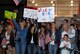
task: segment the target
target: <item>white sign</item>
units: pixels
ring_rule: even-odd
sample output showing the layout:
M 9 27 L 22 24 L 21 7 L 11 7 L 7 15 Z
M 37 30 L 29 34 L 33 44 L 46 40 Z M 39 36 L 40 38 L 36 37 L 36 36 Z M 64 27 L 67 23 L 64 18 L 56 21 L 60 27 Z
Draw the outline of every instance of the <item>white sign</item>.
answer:
M 54 16 L 55 11 L 54 13 L 54 7 L 41 7 L 43 8 L 38 8 L 38 22 L 54 22 L 55 14 Z
M 26 18 L 38 19 L 37 18 L 37 10 L 25 8 L 24 9 L 23 17 Z

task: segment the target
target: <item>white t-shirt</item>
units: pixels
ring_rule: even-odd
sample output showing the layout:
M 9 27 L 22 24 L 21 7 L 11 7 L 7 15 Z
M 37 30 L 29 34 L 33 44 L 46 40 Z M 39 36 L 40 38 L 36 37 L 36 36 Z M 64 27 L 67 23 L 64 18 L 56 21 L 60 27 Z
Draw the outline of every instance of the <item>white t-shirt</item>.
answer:
M 71 48 L 71 44 L 68 40 L 68 42 L 64 41 L 62 43 L 61 41 L 60 48 L 61 48 L 65 46 L 66 44 L 67 46 L 67 48 Z M 66 50 L 67 49 L 62 49 L 61 52 L 61 54 L 70 54 L 70 51 Z
M 70 30 L 69 28 L 68 32 L 69 38 L 71 38 L 75 37 L 75 29 Z
M 8 39 L 7 44 L 11 43 L 9 42 L 10 38 L 10 35 L 7 35 L 7 31 L 5 34 L 7 41 Z
M 5 34 L 6 38 L 6 40 L 8 40 L 6 43 L 6 45 L 1 46 L 4 48 L 6 48 L 7 44 L 9 44 L 10 43 L 9 39 L 10 41 L 10 35 L 7 35 L 7 31 Z
M 29 43 L 34 43 L 33 39 L 33 35 L 32 34 L 31 42 Z
M 56 44 L 54 42 L 54 40 L 49 43 L 52 45 Z M 55 40 L 55 33 L 52 34 L 52 35 L 54 38 Z
M 65 34 L 69 34 L 67 33 L 69 32 L 63 31 L 61 35 L 61 38 L 63 38 Z

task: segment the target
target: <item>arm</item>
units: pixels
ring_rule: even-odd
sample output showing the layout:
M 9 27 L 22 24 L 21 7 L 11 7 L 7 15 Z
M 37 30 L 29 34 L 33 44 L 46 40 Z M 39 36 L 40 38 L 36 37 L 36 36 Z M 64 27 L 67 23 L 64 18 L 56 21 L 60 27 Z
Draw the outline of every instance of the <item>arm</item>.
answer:
M 64 47 L 64 43 L 62 41 L 60 44 L 60 48 L 63 48 Z
M 64 44 L 65 43 L 61 42 L 60 47 L 61 50 L 64 49 Z
M 69 45 L 68 48 L 71 48 L 71 43 L 69 41 Z
M 17 20 L 13 20 L 13 22 L 15 26 L 15 27 L 17 30 L 18 32 L 20 30 L 20 26 L 19 25 L 16 21 Z
M 69 41 L 69 44 L 67 48 L 71 49 L 71 43 Z
M 71 47 L 71 43 L 69 41 L 69 44 L 66 49 L 66 50 L 71 51 L 72 50 Z
M 74 36 L 75 38 L 75 30 L 71 30 L 72 33 L 69 34 L 69 36 L 73 38 Z

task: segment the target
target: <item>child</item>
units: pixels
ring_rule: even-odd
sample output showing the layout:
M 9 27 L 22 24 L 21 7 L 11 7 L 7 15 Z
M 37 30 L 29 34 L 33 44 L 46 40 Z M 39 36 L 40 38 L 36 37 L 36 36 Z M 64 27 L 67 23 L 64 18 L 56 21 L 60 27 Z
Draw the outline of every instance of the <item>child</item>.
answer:
M 70 29 L 69 27 L 68 33 L 70 40 L 71 44 L 71 48 L 77 50 L 78 49 L 76 43 L 76 31 L 74 25 L 75 24 L 70 24 Z M 73 52 L 72 54 L 74 54 Z
M 61 53 L 62 54 L 70 54 L 71 42 L 70 44 L 69 38 L 67 34 L 64 35 L 64 40 L 62 41 L 60 45 Z

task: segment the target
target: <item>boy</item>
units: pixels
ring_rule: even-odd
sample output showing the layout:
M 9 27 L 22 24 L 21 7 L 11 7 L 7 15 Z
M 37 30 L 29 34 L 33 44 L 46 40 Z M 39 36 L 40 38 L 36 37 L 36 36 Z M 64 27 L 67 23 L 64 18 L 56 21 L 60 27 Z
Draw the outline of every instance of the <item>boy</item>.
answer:
M 70 42 L 67 34 L 64 35 L 64 40 L 62 41 L 60 45 L 61 53 L 62 54 L 70 54 L 71 43 Z

